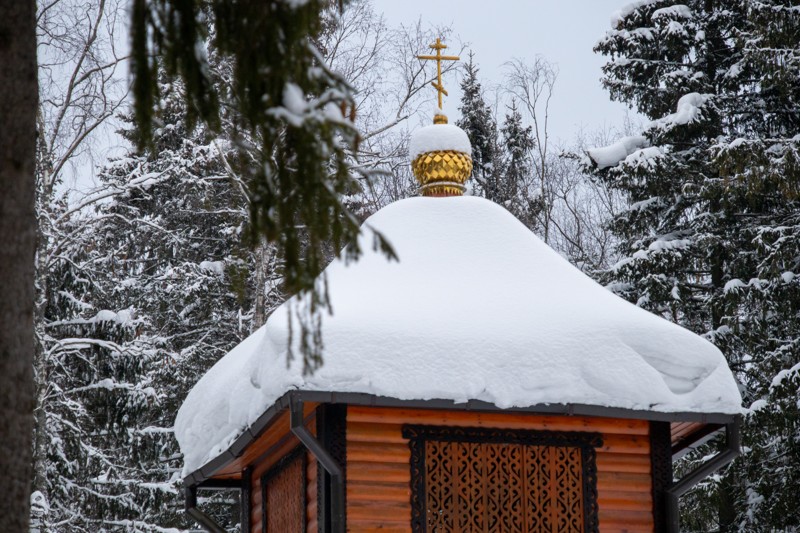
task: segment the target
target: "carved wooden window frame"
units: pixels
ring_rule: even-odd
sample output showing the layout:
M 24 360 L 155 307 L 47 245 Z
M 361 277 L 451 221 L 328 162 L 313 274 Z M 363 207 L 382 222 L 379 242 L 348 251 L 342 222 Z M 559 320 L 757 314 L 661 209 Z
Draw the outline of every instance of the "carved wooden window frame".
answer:
M 599 533 L 597 479 L 596 448 L 602 446 L 602 438 L 599 433 L 587 432 L 560 432 L 540 430 L 517 430 L 493 428 L 415 425 L 403 425 L 402 434 L 408 441 L 411 453 L 410 463 L 411 475 L 411 524 L 413 533 L 427 533 L 425 516 L 426 498 L 425 450 L 427 441 L 499 444 L 513 444 L 534 446 L 575 447 L 580 449 L 581 455 L 584 525 L 584 533 Z
M 296 461 L 300 461 L 301 479 L 301 494 L 299 495 L 301 499 L 302 517 L 300 529 L 300 533 L 307 533 L 307 527 L 307 454 L 304 447 L 299 446 L 283 457 L 273 466 L 261 476 L 260 483 L 261 483 L 262 525 L 261 529 L 263 533 L 268 533 L 268 495 L 267 490 L 269 482 L 283 472 Z

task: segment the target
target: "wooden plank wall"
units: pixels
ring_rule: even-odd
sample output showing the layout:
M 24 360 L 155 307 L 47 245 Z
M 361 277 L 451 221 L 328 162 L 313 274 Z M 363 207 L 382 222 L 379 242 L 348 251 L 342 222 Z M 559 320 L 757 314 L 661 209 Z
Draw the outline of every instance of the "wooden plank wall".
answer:
M 446 425 L 517 429 L 535 429 L 557 431 L 591 431 L 603 434 L 603 446 L 597 450 L 599 523 L 601 533 L 652 533 L 654 529 L 652 508 L 649 425 L 646 421 L 499 413 L 487 413 L 379 408 L 349 406 L 347 416 L 347 528 L 349 532 L 410 533 L 410 453 L 407 441 L 401 435 L 402 424 Z
M 252 461 L 253 466 L 251 492 L 251 509 L 250 524 L 252 533 L 262 533 L 263 501 L 261 477 L 274 466 L 280 459 L 300 446 L 299 440 L 290 433 L 288 415 L 282 418 L 259 439 L 257 446 L 262 455 Z M 307 456 L 306 481 L 306 507 L 307 533 L 317 533 L 317 461 L 309 452 Z M 304 411 L 306 415 L 305 424 L 312 434 L 316 434 L 316 419 L 313 405 L 306 405 Z

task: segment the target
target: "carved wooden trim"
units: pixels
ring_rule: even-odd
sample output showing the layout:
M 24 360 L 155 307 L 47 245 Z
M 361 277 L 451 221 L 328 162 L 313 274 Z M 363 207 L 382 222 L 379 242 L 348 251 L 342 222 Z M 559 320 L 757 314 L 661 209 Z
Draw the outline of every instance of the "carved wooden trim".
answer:
M 652 473 L 652 492 L 654 527 L 654 533 L 667 533 L 667 514 L 666 509 L 667 499 L 667 490 L 672 486 L 672 459 L 671 428 L 669 422 L 658 422 L 650 421 L 650 453 Z
M 279 490 L 285 495 L 287 502 L 296 503 L 299 497 L 302 512 L 293 529 L 279 532 L 283 533 L 306 533 L 307 523 L 306 517 L 307 497 L 306 489 L 307 481 L 306 471 L 307 465 L 306 449 L 300 445 L 282 458 L 261 477 L 262 507 L 262 532 L 267 533 L 277 533 L 270 530 L 269 525 L 270 512 L 268 503 L 269 499 L 268 490 L 272 482 L 283 482 L 283 486 Z M 282 475 L 289 474 L 289 468 L 297 469 L 299 476 L 299 481 L 295 479 L 281 479 Z M 285 512 L 291 505 L 283 505 L 277 512 Z M 299 488 L 300 494 L 292 494 L 292 490 L 285 489 Z M 300 486 L 285 487 L 293 483 Z
M 600 434 L 585 432 L 560 432 L 487 428 L 405 425 L 402 432 L 411 450 L 411 484 L 412 532 L 427 533 L 429 520 L 437 521 L 436 532 L 460 531 L 461 527 L 524 532 L 532 531 L 598 533 L 596 447 L 603 445 Z M 559 517 L 553 507 L 546 515 L 526 513 L 525 509 L 543 509 L 542 505 L 552 505 L 550 491 L 556 483 L 564 483 L 572 505 L 582 510 L 582 516 L 564 514 Z M 446 502 L 453 508 L 452 515 L 465 524 L 457 526 L 441 514 L 429 518 L 427 508 L 429 499 Z M 440 470 L 458 471 L 454 486 L 441 485 L 439 490 L 428 484 L 439 480 Z M 495 500 L 501 497 L 520 513 L 515 514 L 504 505 L 495 505 Z M 475 519 L 488 521 L 480 526 L 474 523 Z M 474 482 L 465 482 L 467 475 Z M 570 519 L 566 524 L 560 518 Z M 477 506 L 475 510 L 465 505 Z M 430 469 L 427 460 L 432 460 Z

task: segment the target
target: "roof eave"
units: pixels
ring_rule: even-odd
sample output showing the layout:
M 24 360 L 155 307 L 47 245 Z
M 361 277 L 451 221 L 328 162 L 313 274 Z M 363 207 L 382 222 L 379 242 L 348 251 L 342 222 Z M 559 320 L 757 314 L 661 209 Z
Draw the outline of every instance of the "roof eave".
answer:
M 525 407 L 502 408 L 488 402 L 477 400 L 470 400 L 463 402 L 443 399 L 407 400 L 365 393 L 293 390 L 287 392 L 272 405 L 223 452 L 184 478 L 183 483 L 185 487 L 197 485 L 210 478 L 227 463 L 241 456 L 247 447 L 262 434 L 278 414 L 288 408 L 292 399 L 316 403 L 339 403 L 364 406 L 430 409 L 440 409 L 494 412 L 498 411 L 531 413 L 569 416 L 585 416 L 632 419 L 668 422 L 699 422 L 709 424 L 729 424 L 735 420 L 736 415 L 724 413 L 662 412 L 581 404 L 538 404 Z

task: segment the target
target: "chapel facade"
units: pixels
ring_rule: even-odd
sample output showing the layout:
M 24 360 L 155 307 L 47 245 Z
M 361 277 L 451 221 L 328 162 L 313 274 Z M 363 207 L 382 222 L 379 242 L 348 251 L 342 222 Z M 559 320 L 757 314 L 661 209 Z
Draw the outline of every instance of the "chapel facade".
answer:
M 335 320 L 322 335 L 330 335 L 321 376 L 310 378 L 288 372 L 277 338 L 275 319 L 223 359 L 230 385 L 219 384 L 224 372 L 213 369 L 191 393 L 177 423 L 180 444 L 199 458 L 189 466 L 184 479 L 187 513 L 210 532 L 224 531 L 198 504 L 198 492 L 223 488 L 240 490 L 242 531 L 249 533 L 332 533 L 357 532 L 428 533 L 504 532 L 533 533 L 678 533 L 679 497 L 699 481 L 738 455 L 740 399 L 732 376 L 716 348 L 692 334 L 615 298 L 572 268 L 563 286 L 587 286 L 552 310 L 536 310 L 546 305 L 548 287 L 568 265 L 537 240 L 528 265 L 504 264 L 499 272 L 534 277 L 547 265 L 549 277 L 485 291 L 497 300 L 475 309 L 530 309 L 514 315 L 520 326 L 502 326 L 491 311 L 455 334 L 450 348 L 435 333 L 457 327 L 443 318 L 440 326 L 424 326 L 459 307 L 439 300 L 436 290 L 453 278 L 432 263 L 418 284 L 431 283 L 419 298 L 419 308 L 435 308 L 411 331 L 402 327 L 402 313 L 381 321 L 369 307 L 366 289 L 357 304 L 368 310 L 338 337 Z M 404 220 L 402 206 L 389 210 L 386 237 L 393 240 L 392 228 L 411 224 L 440 203 L 447 211 L 426 226 L 436 240 L 418 261 L 423 264 L 460 234 L 449 223 L 473 224 L 475 234 L 511 216 L 485 201 L 460 198 L 472 168 L 467 137 L 441 114 L 441 60 L 459 59 L 443 55 L 439 39 L 432 47 L 438 67 L 439 108 L 433 125 L 421 129 L 411 141 L 412 166 L 423 196 L 446 198 L 411 204 Z M 236 395 L 253 383 L 252 398 L 264 398 L 265 390 L 280 392 L 224 446 L 198 448 L 193 432 L 234 430 L 209 421 L 208 429 L 196 430 L 198 421 L 216 419 L 220 402 L 229 413 L 247 404 Z M 673 459 L 721 432 L 726 436 L 722 450 L 678 481 L 673 478 Z M 556 313 L 586 317 L 563 334 L 553 335 L 547 317 Z M 417 258 L 400 250 L 399 269 L 413 269 Z M 329 276 L 334 298 L 347 291 L 336 292 L 337 282 L 355 264 Z M 529 238 L 524 229 L 508 226 L 523 248 Z M 481 372 L 459 372 L 458 366 L 478 361 Z M 472 339 L 469 331 L 483 324 L 498 324 Z M 514 288 L 532 293 L 512 306 Z M 412 233 L 409 247 L 425 246 L 424 238 Z M 389 328 L 360 338 L 358 328 Z M 363 366 L 342 363 L 356 351 Z M 334 300 L 334 305 L 346 318 L 351 308 Z M 354 346 L 352 339 L 362 338 L 376 347 Z M 487 246 L 506 237 L 487 234 Z M 398 351 L 382 358 L 382 353 L 399 343 Z M 480 261 L 476 260 L 449 267 L 458 270 Z M 584 300 L 584 293 L 596 294 L 596 300 Z

